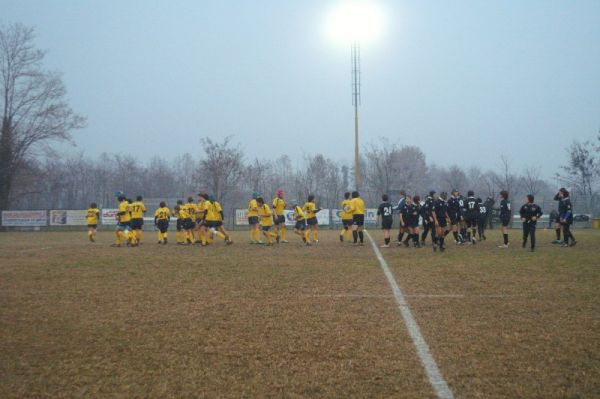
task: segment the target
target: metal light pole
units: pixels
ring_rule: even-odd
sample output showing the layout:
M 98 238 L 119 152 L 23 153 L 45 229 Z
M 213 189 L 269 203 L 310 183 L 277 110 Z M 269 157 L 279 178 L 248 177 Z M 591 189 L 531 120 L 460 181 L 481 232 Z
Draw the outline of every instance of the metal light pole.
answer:
M 360 90 L 360 44 L 358 40 L 355 40 L 351 46 L 352 77 L 352 100 L 354 108 L 354 119 L 355 141 L 355 189 L 358 191 L 361 183 L 359 144 L 359 126 L 358 107 L 360 104 L 361 99 Z

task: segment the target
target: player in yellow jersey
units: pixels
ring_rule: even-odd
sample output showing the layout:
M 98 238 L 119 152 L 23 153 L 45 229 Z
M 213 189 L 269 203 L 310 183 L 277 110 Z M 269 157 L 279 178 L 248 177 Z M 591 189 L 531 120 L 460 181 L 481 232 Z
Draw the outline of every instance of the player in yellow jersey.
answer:
M 143 218 L 146 212 L 146 208 L 143 202 L 143 196 L 137 196 L 136 201 L 131 202 L 131 227 L 134 233 L 139 244 L 141 243 L 142 235 L 142 229 L 144 221 Z
M 353 217 L 352 233 L 353 235 L 354 245 L 363 245 L 364 241 L 364 233 L 363 233 L 365 214 L 365 206 L 364 202 L 360 196 L 358 191 L 354 191 L 352 194 L 352 199 L 350 202 L 350 209 L 352 213 Z M 361 242 L 357 242 L 359 238 Z
M 208 195 L 203 193 L 198 193 L 198 200 L 196 204 L 195 231 L 196 239 L 196 243 L 200 242 L 205 244 L 211 242 L 211 236 L 206 234 L 211 230 L 206 229 L 205 222 L 206 207 L 208 204 Z
M 265 203 L 263 197 L 259 197 L 256 199 L 258 207 L 258 213 L 260 217 L 263 234 L 267 240 L 266 245 L 272 246 L 274 240 L 278 235 L 270 230 L 274 223 L 273 220 L 273 213 L 269 205 Z
M 172 215 L 176 217 L 176 240 L 177 244 L 183 244 L 185 240 L 184 237 L 183 218 L 181 214 L 180 213 L 181 208 L 183 205 L 183 201 L 181 200 L 177 200 L 177 204 L 174 208 L 172 214 Z
M 165 202 L 161 201 L 158 208 L 154 214 L 154 223 L 158 230 L 158 244 L 162 244 L 166 245 L 168 242 L 168 232 L 169 224 L 171 213 Z
M 111 246 L 120 247 L 121 245 L 121 240 L 122 238 L 126 240 L 128 245 L 135 246 L 137 245 L 137 241 L 131 229 L 130 223 L 131 219 L 131 213 L 130 204 L 125 196 L 121 195 L 118 197 L 119 205 L 117 215 L 117 219 L 116 238 L 115 243 Z
M 286 203 L 284 199 L 284 191 L 280 189 L 277 191 L 276 196 L 273 200 L 273 209 L 274 215 L 275 231 L 277 234 L 277 241 L 283 243 L 289 243 L 286 239 L 286 220 L 284 211 L 286 207 Z
M 250 226 L 250 244 L 262 244 L 262 241 L 260 241 L 260 227 L 258 209 L 259 208 L 257 203 L 258 193 L 254 192 L 252 195 L 252 199 L 249 201 L 247 214 L 248 218 L 248 222 Z
M 188 197 L 188 202 L 182 206 L 180 208 L 179 212 L 183 219 L 184 239 L 185 244 L 193 244 L 194 240 L 193 231 L 195 227 L 195 219 L 196 207 L 194 203 L 192 197 Z
M 312 241 L 318 244 L 318 226 L 317 213 L 321 210 L 317 206 L 315 202 L 315 196 L 311 194 L 307 197 L 307 202 L 304 204 L 303 209 L 306 215 L 306 220 L 309 230 L 312 235 Z
M 340 241 L 343 242 L 345 238 L 349 239 L 352 234 L 351 228 L 352 230 L 353 219 L 352 214 L 350 210 L 350 192 L 344 192 L 344 199 L 341 203 L 341 208 L 340 217 L 343 225 L 342 229 L 340 233 Z
M 96 203 L 91 203 L 89 207 L 86 212 L 86 221 L 88 229 L 88 237 L 91 242 L 95 242 L 95 238 L 97 233 L 97 226 L 99 222 L 99 218 L 100 212 L 98 208 Z
M 306 227 L 306 219 L 305 214 L 302 208 L 298 204 L 296 200 L 292 201 L 293 211 L 294 221 L 295 219 L 294 233 L 301 236 L 302 240 L 307 246 L 311 245 L 309 241 L 308 234 Z
M 209 194 L 205 207 L 206 210 L 204 218 L 205 226 L 210 233 L 212 229 L 216 230 L 216 235 L 224 240 L 227 245 L 234 244 L 225 230 L 223 226 L 223 222 L 224 218 L 223 211 L 220 203 L 215 200 L 214 196 L 210 195 Z M 206 245 L 206 235 L 204 235 L 202 245 Z

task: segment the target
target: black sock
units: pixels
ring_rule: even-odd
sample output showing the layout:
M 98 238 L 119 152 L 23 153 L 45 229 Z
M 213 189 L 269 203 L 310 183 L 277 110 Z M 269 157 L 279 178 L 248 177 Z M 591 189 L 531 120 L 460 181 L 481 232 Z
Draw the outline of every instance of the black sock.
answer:
M 450 230 L 445 230 L 443 236 L 443 237 L 447 236 L 450 232 Z
M 414 234 L 413 237 L 413 241 L 415 245 L 419 243 L 419 236 L 418 234 Z
M 404 234 L 405 233 L 399 233 L 398 236 L 398 242 L 402 242 Z
M 383 239 L 385 240 L 385 244 L 388 245 L 389 245 L 390 241 L 390 240 L 389 236 L 388 238 Z
M 362 230 L 360 231 L 358 231 L 358 235 L 361 243 L 363 243 L 364 239 L 364 235 Z
M 443 236 L 439 238 L 439 246 L 442 247 L 444 246 L 444 240 L 445 240 L 444 236 Z
M 508 245 L 508 234 L 503 234 L 504 244 L 507 245 Z
M 426 235 L 427 237 L 427 233 L 425 230 L 421 235 L 421 241 L 425 241 Z
M 353 230 L 352 235 L 353 235 L 353 239 L 354 243 L 357 243 L 358 237 L 358 232 L 355 230 Z
M 458 232 L 454 231 L 453 230 L 453 234 L 455 241 L 458 241 Z
M 555 229 L 557 239 L 556 237 L 557 242 L 558 241 L 560 241 L 561 234 L 561 230 L 562 229 L 559 228 Z

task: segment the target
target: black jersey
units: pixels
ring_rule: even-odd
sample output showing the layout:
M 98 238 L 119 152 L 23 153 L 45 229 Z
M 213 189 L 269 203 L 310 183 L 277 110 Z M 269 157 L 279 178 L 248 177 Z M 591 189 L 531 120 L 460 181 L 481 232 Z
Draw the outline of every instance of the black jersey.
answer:
M 430 218 L 432 217 L 432 211 L 434 199 L 430 196 L 427 196 L 425 200 L 423 206 L 421 206 L 420 210 L 420 214 L 425 222 L 430 222 Z
M 449 208 L 450 202 L 449 200 L 448 203 L 444 200 L 440 198 L 439 198 L 433 202 L 432 211 L 434 213 L 435 213 L 437 219 L 445 219 L 447 214 L 449 212 L 450 206 Z
M 392 204 L 389 202 L 384 202 L 379 205 L 377 212 L 377 215 L 382 217 L 382 220 L 392 220 L 393 216 L 392 217 L 393 208 Z
M 559 213 L 561 218 L 564 219 L 569 222 L 573 220 L 573 217 L 572 204 L 569 197 L 565 197 L 560 200 L 559 205 Z
M 420 205 L 413 203 L 409 204 L 411 205 L 406 204 L 404 207 L 402 214 L 403 219 L 405 224 L 414 224 L 415 221 L 418 221 L 420 210 Z
M 447 203 L 448 213 L 455 216 L 459 215 L 460 211 L 459 197 L 450 196 Z
M 521 207 L 520 212 L 520 216 L 525 219 L 525 223 L 535 223 L 540 217 L 543 213 L 541 209 L 537 204 L 531 203 L 526 203 Z M 534 217 L 537 220 L 533 220 Z
M 488 211 L 487 206 L 483 203 L 478 203 L 478 207 L 477 205 L 479 215 L 479 219 L 484 219 L 487 217 Z
M 503 219 L 510 219 L 511 215 L 511 205 L 510 201 L 506 199 L 502 199 L 500 203 L 500 218 Z
M 478 204 L 476 198 L 472 196 L 466 198 L 464 205 L 465 212 L 464 216 L 465 218 L 474 219 L 478 218 L 479 214 Z
M 463 217 L 466 215 L 466 210 L 467 205 L 466 202 L 467 202 L 465 197 L 461 195 L 457 199 L 459 206 L 459 214 L 462 218 Z

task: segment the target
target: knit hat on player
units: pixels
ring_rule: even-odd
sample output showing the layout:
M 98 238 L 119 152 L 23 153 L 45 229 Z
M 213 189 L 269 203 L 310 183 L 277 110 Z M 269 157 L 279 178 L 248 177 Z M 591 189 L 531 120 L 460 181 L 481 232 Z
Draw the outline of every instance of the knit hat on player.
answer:
M 252 198 L 255 199 L 257 199 L 259 196 L 258 192 L 253 192 L 252 194 Z

